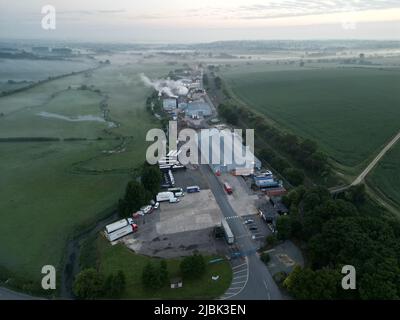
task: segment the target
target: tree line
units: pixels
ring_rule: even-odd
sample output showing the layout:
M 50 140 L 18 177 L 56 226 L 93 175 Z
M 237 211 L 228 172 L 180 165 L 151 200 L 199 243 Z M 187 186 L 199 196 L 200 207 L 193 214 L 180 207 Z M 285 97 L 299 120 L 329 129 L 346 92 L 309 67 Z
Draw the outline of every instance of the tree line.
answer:
M 378 207 L 367 198 L 364 186 L 360 185 L 352 188 L 333 199 L 328 190 L 320 186 L 309 188 L 301 186 L 293 190 L 283 198 L 284 203 L 290 208 L 290 215 L 278 218 L 277 226 L 278 234 L 281 239 L 293 238 L 304 243 L 307 260 L 307 266 L 303 268 L 297 267 L 283 282 L 284 287 L 297 299 L 400 299 L 400 222 L 397 217 L 386 214 L 384 210 Z M 340 271 L 344 265 L 353 265 L 356 269 L 357 275 L 357 290 L 343 290 L 341 286 L 341 280 L 344 275 Z

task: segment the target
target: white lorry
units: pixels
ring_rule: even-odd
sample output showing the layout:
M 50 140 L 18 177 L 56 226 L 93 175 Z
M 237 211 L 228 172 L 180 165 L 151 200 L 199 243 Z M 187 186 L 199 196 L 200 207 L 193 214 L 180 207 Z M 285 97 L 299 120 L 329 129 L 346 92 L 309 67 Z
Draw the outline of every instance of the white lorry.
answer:
M 170 201 L 170 199 L 175 198 L 174 194 L 175 193 L 167 191 L 169 192 L 161 192 L 157 194 L 156 198 L 157 202 Z
M 105 234 L 108 240 L 110 241 L 114 241 L 124 236 L 136 231 L 138 227 L 134 222 L 132 218 L 126 218 L 128 219 L 123 219 L 115 222 L 106 226 L 105 229 Z
M 138 227 L 137 225 L 133 223 L 110 233 L 106 234 L 106 236 L 110 242 L 114 241 L 120 238 L 136 231 L 137 231 Z
M 122 219 L 113 223 L 110 224 L 105 227 L 106 233 L 111 233 L 126 226 L 134 223 L 133 219 L 132 218 L 128 218 L 126 219 Z

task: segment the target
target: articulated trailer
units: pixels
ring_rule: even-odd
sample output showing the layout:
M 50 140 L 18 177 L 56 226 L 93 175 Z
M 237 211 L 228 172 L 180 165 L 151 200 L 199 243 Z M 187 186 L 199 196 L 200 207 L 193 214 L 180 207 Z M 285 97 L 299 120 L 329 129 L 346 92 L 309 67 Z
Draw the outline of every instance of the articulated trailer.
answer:
M 133 224 L 134 222 L 132 218 L 128 218 L 126 219 L 122 219 L 106 226 L 105 229 L 106 233 L 111 233 L 128 225 Z
M 105 234 L 108 240 L 112 242 L 124 236 L 136 231 L 138 227 L 134 222 L 132 218 L 126 218 L 128 219 L 123 219 L 115 222 L 106 226 L 105 229 Z
M 222 227 L 224 231 L 225 238 L 228 244 L 230 244 L 230 245 L 234 243 L 235 239 L 230 227 L 229 226 L 228 222 L 224 219 L 223 221 L 222 219 Z
M 135 223 L 128 225 L 115 231 L 110 233 L 106 233 L 106 236 L 107 238 L 110 242 L 115 241 L 127 235 L 137 231 L 138 227 Z

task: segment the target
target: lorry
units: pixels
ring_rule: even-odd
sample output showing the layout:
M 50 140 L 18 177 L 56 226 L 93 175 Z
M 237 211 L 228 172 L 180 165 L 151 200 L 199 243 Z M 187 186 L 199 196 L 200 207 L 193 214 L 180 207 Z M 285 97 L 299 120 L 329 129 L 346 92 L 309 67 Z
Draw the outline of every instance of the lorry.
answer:
M 186 189 L 187 193 L 193 193 L 200 192 L 200 187 L 196 186 L 188 186 Z
M 106 233 L 109 234 L 117 230 L 129 225 L 133 224 L 134 222 L 132 218 L 128 218 L 126 219 L 122 219 L 106 226 L 105 229 Z
M 126 226 L 116 230 L 110 233 L 106 233 L 106 235 L 107 239 L 111 242 L 116 240 L 129 234 L 137 231 L 138 227 L 135 223 L 133 223 Z
M 224 187 L 225 191 L 229 194 L 232 194 L 233 192 L 233 190 L 231 186 L 226 182 L 224 182 Z
M 230 227 L 229 227 L 228 223 L 225 219 L 223 220 L 222 221 L 222 227 L 224 231 L 225 238 L 228 244 L 230 244 L 230 245 L 234 243 L 235 239 Z
M 157 202 L 171 201 L 170 200 L 170 199 L 175 198 L 174 193 L 169 191 L 165 192 L 161 192 L 157 194 L 156 198 Z

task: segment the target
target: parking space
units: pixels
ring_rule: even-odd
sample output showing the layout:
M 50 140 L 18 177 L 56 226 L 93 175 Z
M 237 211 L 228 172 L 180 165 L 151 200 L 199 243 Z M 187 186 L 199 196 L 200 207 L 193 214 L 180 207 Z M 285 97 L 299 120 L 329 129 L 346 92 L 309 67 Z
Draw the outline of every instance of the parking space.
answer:
M 221 212 L 211 191 L 209 190 L 202 190 L 198 193 L 186 194 L 179 203 L 174 203 L 162 202 L 159 209 L 152 213 L 139 218 L 136 221 L 139 227 L 138 232 L 132 235 L 126 237 L 122 240 L 128 247 L 136 252 L 153 256 L 172 258 L 191 254 L 195 250 L 211 253 L 217 252 L 213 231 L 215 226 L 221 223 Z
M 232 270 L 232 281 L 230 286 L 224 294 L 219 299 L 223 300 L 232 298 L 241 292 L 246 285 L 249 277 L 249 270 L 248 259 L 245 257 L 241 258 L 231 260 Z
M 187 170 L 181 170 L 173 172 L 176 187 L 182 187 L 186 191 L 186 187 L 195 185 L 200 187 L 202 189 L 208 189 L 208 185 L 205 179 L 202 175 L 199 170 L 196 166 L 187 166 Z
M 241 218 L 251 236 L 252 239 L 257 242 L 258 245 L 261 246 L 265 243 L 265 240 L 267 236 L 272 234 L 270 229 L 269 229 L 267 224 L 265 222 L 260 216 L 261 215 L 255 214 L 257 215 L 250 215 L 242 216 Z
M 230 174 L 223 174 L 218 178 L 222 185 L 222 183 L 226 182 L 232 187 L 233 191 L 232 195 L 228 195 L 228 199 L 232 207 L 239 216 L 243 216 L 251 214 L 257 214 L 257 209 L 256 204 L 259 199 L 258 194 L 252 191 L 247 185 L 245 181 L 242 177 L 238 176 L 234 176 Z

